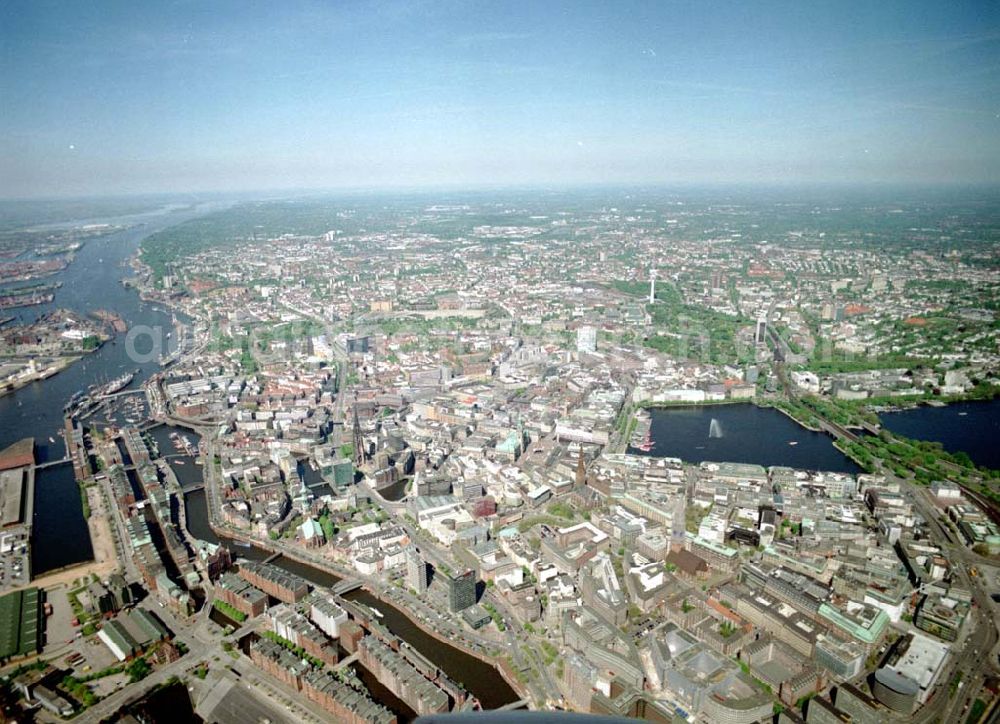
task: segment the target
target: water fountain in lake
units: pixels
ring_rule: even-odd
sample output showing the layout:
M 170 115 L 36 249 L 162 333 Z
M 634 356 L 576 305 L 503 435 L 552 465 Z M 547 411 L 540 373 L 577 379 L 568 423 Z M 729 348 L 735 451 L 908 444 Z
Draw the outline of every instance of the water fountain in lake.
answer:
M 712 418 L 710 423 L 709 434 L 709 438 L 719 438 L 723 437 L 723 433 L 722 428 L 720 423 L 717 418 Z

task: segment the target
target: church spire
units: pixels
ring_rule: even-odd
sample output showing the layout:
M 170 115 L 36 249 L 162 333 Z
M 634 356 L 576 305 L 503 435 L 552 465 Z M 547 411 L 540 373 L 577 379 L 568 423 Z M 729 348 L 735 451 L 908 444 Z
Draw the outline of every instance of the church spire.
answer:
M 357 409 L 357 397 L 355 394 L 354 405 L 352 406 L 353 412 L 353 444 L 354 462 L 356 467 L 361 467 L 366 463 L 367 457 Z

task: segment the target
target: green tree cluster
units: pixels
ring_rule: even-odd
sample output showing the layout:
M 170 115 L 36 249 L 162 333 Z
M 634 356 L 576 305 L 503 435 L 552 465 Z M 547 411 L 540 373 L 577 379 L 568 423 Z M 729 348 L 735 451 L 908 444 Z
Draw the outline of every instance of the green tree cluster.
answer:
M 241 623 L 245 621 L 247 617 L 247 615 L 226 602 L 217 599 L 212 603 L 213 607 L 232 620 Z

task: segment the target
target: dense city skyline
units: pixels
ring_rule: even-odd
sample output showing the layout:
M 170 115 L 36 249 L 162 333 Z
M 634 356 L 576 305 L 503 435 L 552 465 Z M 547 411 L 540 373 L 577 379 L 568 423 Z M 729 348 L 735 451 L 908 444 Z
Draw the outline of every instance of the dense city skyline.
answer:
M 695 724 L 982 723 L 1000 720 L 1000 54 L 1000 5 L 974 0 L 687 1 L 287 0 L 281 3 L 12 0 L 0 4 L 0 719 L 44 722 L 153 721 L 393 724 L 523 710 Z
M 854 182 L 995 183 L 1000 159 L 997 66 L 1000 24 L 996 8 L 983 3 L 798 6 L 767 2 L 753 6 L 679 4 L 598 4 L 357 3 L 335 6 L 300 2 L 273 8 L 182 3 L 138 7 L 113 2 L 94 8 L 58 3 L 6 4 L 0 41 L 0 94 L 6 99 L 0 121 L 1 197 L 82 195 L 215 190 L 466 186 L 528 184 L 766 182 Z
M 1000 704 L 994 688 L 1000 660 L 1000 289 L 997 197 L 987 189 L 822 188 L 788 185 L 779 193 L 756 187 L 681 193 L 658 188 L 275 196 L 203 193 L 0 203 L 0 695 L 6 715 L 89 722 L 147 712 L 176 720 L 407 724 L 427 714 L 525 708 L 709 723 L 992 721 Z

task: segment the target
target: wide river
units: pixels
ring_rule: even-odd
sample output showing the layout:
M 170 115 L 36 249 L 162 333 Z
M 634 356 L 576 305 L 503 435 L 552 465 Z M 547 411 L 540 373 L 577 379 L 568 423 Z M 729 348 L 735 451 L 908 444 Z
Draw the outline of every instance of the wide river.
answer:
M 129 275 L 126 262 L 146 236 L 203 213 L 202 209 L 148 214 L 104 220 L 121 225 L 137 224 L 125 230 L 87 241 L 67 269 L 43 281 L 62 281 L 52 303 L 4 312 L 30 322 L 45 312 L 58 308 L 67 308 L 83 314 L 99 309 L 111 310 L 121 315 L 130 327 L 146 325 L 172 330 L 171 314 L 163 309 L 141 301 L 137 293 L 121 285 L 121 279 Z M 140 370 L 130 386 L 135 387 L 160 368 L 156 360 L 144 363 L 129 360 L 123 334 L 113 343 L 105 344 L 101 349 L 47 380 L 35 383 L 0 398 L 0 449 L 27 436 L 35 438 L 37 462 L 62 459 L 67 451 L 60 435 L 63 428 L 63 407 L 72 394 L 93 384 L 110 380 L 126 371 Z M 36 482 L 32 568 L 34 575 L 90 559 L 93 554 L 71 466 L 67 464 L 41 471 Z M 148 351 L 137 343 L 137 352 Z

